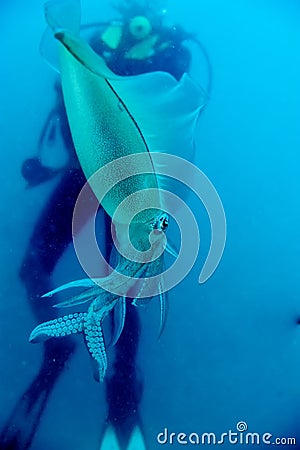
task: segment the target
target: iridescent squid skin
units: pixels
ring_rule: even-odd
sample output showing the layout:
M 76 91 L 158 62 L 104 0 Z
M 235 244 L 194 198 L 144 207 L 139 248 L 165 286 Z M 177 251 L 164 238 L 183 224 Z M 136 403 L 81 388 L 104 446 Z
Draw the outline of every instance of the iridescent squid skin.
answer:
M 129 205 L 114 222 L 116 237 L 122 249 L 126 250 L 127 241 L 123 239 L 123 228 L 130 223 L 133 247 L 140 252 L 153 251 L 153 255 L 164 246 L 168 217 L 161 202 L 160 193 L 161 185 L 150 153 L 154 151 L 168 151 L 168 147 L 183 146 L 187 155 L 194 155 L 193 131 L 201 108 L 202 93 L 186 74 L 178 83 L 170 74 L 159 72 L 131 77 L 118 77 L 110 71 L 102 58 L 98 55 L 79 37 L 80 23 L 79 2 L 75 0 L 71 15 L 68 10 L 71 1 L 49 1 L 45 6 L 46 19 L 58 43 L 62 89 L 73 141 L 80 164 L 88 180 L 109 163 L 129 155 L 144 155 L 142 165 L 138 158 L 131 159 L 132 171 L 140 175 L 132 176 L 115 185 L 104 198 L 98 194 L 98 186 L 91 185 L 102 206 L 112 219 L 119 205 L 126 199 L 137 192 L 142 191 L 137 204 Z M 84 291 L 54 306 L 61 307 L 72 307 L 83 303 L 90 302 L 87 312 L 73 313 L 38 325 L 31 333 L 30 342 L 37 342 L 50 338 L 82 333 L 89 352 L 97 367 L 97 378 L 102 381 L 107 368 L 106 348 L 103 333 L 103 320 L 115 307 L 120 317 L 119 326 L 112 338 L 112 343 L 116 342 L 122 331 L 125 318 L 127 294 L 140 278 L 144 280 L 139 283 L 139 293 L 143 292 L 149 276 L 154 277 L 163 271 L 163 251 L 158 251 L 159 256 L 151 262 L 141 262 L 119 255 L 116 269 L 99 283 L 92 279 L 77 280 L 66 284 L 44 295 L 45 298 L 70 288 L 80 288 Z M 159 297 L 161 308 L 161 331 L 165 325 L 166 307 L 163 286 L 159 286 Z M 136 307 L 146 303 L 152 298 L 141 298 L 137 296 L 131 301 Z M 149 235 L 155 230 L 154 244 L 149 245 Z M 126 281 L 120 282 L 118 274 L 128 275 Z M 107 174 L 108 178 L 117 176 L 113 170 Z M 162 110 L 156 113 L 159 104 Z M 139 214 L 133 214 L 137 209 Z

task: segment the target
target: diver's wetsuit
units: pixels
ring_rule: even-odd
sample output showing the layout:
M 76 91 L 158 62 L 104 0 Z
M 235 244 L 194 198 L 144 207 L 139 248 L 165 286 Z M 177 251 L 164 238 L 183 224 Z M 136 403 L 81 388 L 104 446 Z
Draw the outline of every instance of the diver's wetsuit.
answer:
M 86 180 L 78 161 L 77 168 L 67 168 L 35 225 L 20 271 L 20 276 L 25 286 L 32 310 L 38 322 L 43 322 L 54 318 L 56 310 L 52 308 L 51 300 L 40 302 L 40 296 L 52 289 L 51 276 L 58 261 L 72 240 L 72 218 L 75 202 Z M 17 403 L 0 437 L 0 450 L 24 450 L 29 448 L 48 398 L 66 362 L 74 350 L 75 344 L 71 337 L 61 339 L 51 339 L 45 342 L 43 359 L 40 371 Z M 142 384 L 136 373 L 136 358 L 140 326 L 136 308 L 128 301 L 125 323 L 123 331 L 117 343 L 113 375 L 106 381 L 108 412 L 107 421 L 113 425 L 124 448 L 133 428 L 138 421 L 138 407 L 142 394 Z M 181 45 L 182 39 L 176 37 L 176 29 L 162 28 L 162 37 L 169 45 L 162 50 L 158 48 L 156 53 L 146 59 L 141 60 L 125 59 L 123 47 L 125 42 L 119 46 L 120 50 L 111 50 L 99 38 L 91 40 L 91 45 L 97 53 L 104 56 L 110 69 L 120 75 L 133 75 L 153 71 L 163 71 L 171 73 L 178 80 L 183 73 L 188 71 L 190 62 L 190 52 Z M 63 103 L 61 93 L 58 91 L 58 99 L 55 112 L 59 119 L 61 133 L 66 147 L 69 151 L 71 160 L 77 160 Z M 104 211 L 104 225 L 107 229 L 106 236 L 110 236 L 110 220 Z M 134 43 L 124 32 L 127 49 Z M 107 242 L 105 259 L 109 259 L 111 242 Z M 58 83 L 55 88 L 60 91 Z

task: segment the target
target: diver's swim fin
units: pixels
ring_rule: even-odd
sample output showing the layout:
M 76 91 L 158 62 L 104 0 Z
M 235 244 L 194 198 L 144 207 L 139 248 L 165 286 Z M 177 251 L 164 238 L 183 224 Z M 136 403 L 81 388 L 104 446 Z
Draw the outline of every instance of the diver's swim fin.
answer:
M 139 426 L 136 426 L 133 430 L 133 431 L 130 438 L 128 446 L 127 445 L 127 450 L 146 450 L 146 446 L 142 432 Z
M 139 426 L 135 426 L 130 437 L 127 447 L 121 447 L 114 429 L 110 424 L 105 431 L 102 442 L 98 450 L 146 450 L 146 446 L 142 432 Z
M 119 443 L 113 428 L 112 426 L 108 426 L 106 430 L 105 431 L 102 442 L 99 448 L 99 450 L 116 450 L 120 449 Z

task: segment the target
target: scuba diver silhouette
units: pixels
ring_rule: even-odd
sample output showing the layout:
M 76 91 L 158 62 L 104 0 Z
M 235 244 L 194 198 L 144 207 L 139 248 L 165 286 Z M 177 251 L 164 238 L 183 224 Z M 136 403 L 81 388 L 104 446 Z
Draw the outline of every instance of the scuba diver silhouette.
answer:
M 39 323 L 53 318 L 54 310 L 50 299 L 45 302 L 40 301 L 40 296 L 51 290 L 51 277 L 56 265 L 72 240 L 72 219 L 74 207 L 78 196 L 86 181 L 77 159 L 65 110 L 60 83 L 56 82 L 54 87 L 56 92 L 56 103 L 47 118 L 40 137 L 38 155 L 25 161 L 22 167 L 22 174 L 28 183 L 28 187 L 34 187 L 60 174 L 61 179 L 44 208 L 33 230 L 20 271 L 20 277 L 25 287 L 32 311 Z M 190 50 L 183 43 L 193 37 L 178 26 L 169 27 L 163 24 L 164 10 L 153 0 L 148 5 L 147 1 L 122 1 L 117 7 L 122 18 L 109 23 L 97 23 L 84 27 L 93 32 L 90 42 L 91 47 L 104 58 L 109 68 L 118 75 L 134 75 L 154 71 L 170 72 L 178 81 L 184 73 L 189 71 L 191 60 Z M 106 381 L 106 396 L 108 408 L 106 433 L 99 448 L 103 450 L 111 444 L 111 433 L 115 433 L 117 445 L 124 450 L 136 439 L 135 443 L 140 450 L 146 449 L 140 429 L 139 404 L 142 397 L 142 381 L 137 374 L 136 360 L 140 330 L 139 318 L 136 308 L 128 301 L 124 329 L 115 347 L 115 359 L 112 375 Z M 5 450 L 24 450 L 29 449 L 50 395 L 65 366 L 75 349 L 75 341 L 69 337 L 62 340 L 50 339 L 44 343 L 43 359 L 39 372 L 17 402 L 0 436 L 0 449 Z M 41 162 L 41 152 L 46 144 L 55 144 L 59 131 L 69 155 L 66 167 L 57 170 L 44 166 Z M 104 256 L 109 261 L 112 247 L 110 239 L 110 219 L 102 208 Z

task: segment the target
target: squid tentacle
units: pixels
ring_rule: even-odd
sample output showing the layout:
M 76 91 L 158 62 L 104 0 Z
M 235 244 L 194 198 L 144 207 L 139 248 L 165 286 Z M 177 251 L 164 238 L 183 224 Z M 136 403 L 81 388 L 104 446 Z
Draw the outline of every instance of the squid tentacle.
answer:
M 95 377 L 101 381 L 103 381 L 107 368 L 107 358 L 105 344 L 103 334 L 102 325 L 102 321 L 103 317 L 102 314 L 92 313 L 87 313 L 87 316 L 86 316 L 83 330 L 87 347 L 92 358 L 97 363 L 98 373 Z
M 61 337 L 82 332 L 85 319 L 88 313 L 74 313 L 58 318 L 45 322 L 37 326 L 32 332 L 29 339 L 30 342 L 40 342 L 48 339 L 54 337 Z

